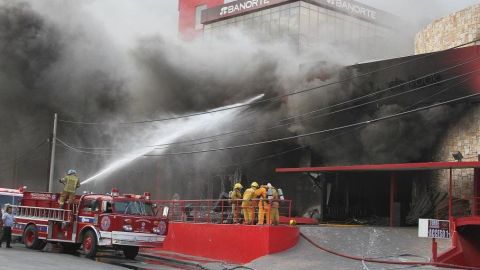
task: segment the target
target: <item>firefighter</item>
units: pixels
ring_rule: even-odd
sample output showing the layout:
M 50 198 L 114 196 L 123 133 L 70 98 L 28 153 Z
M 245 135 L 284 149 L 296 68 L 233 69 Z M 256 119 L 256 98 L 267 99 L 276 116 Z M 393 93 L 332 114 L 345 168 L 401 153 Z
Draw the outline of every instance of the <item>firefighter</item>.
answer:
M 230 197 L 231 201 L 233 218 L 233 223 L 238 223 L 240 222 L 241 202 L 242 198 L 242 194 L 241 189 L 242 191 L 243 187 L 240 183 L 236 183 L 233 189 L 230 193 Z
M 258 199 L 258 221 L 257 225 L 263 225 L 265 221 L 265 215 L 269 215 L 269 212 L 270 208 L 267 199 L 267 187 L 266 185 L 262 185 L 255 191 L 255 195 Z
M 71 206 L 75 197 L 75 193 L 77 188 L 80 187 L 80 183 L 79 179 L 76 175 L 76 170 L 72 169 L 71 169 L 67 171 L 67 175 L 61 179 L 60 178 L 60 183 L 64 184 L 64 188 L 59 199 L 59 204 L 60 208 L 63 208 L 65 200 L 66 198 Z
M 269 215 L 267 215 L 268 219 L 267 223 L 270 225 L 278 225 L 279 223 L 279 202 L 280 198 L 279 193 L 269 182 L 267 185 L 268 188 L 267 195 L 270 207 L 270 211 Z
M 252 182 L 250 188 L 246 189 L 243 195 L 242 207 L 243 211 L 244 219 L 244 224 L 252 225 L 254 221 L 254 212 L 255 200 L 254 202 L 255 196 L 255 192 L 259 187 L 258 183 L 256 182 Z

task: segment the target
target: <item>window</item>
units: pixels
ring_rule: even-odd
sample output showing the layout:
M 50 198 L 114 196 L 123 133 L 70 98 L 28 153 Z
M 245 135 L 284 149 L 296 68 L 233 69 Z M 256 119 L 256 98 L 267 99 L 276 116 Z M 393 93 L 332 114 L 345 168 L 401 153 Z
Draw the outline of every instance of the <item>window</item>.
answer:
M 87 212 L 98 211 L 98 204 L 96 200 L 94 199 L 85 199 L 83 202 L 82 208 L 82 212 Z
M 152 203 L 142 202 L 144 201 L 130 201 L 126 200 L 128 201 L 117 201 L 113 202 L 113 209 L 115 213 L 121 214 L 140 215 L 149 216 L 153 216 L 154 214 L 153 207 Z
M 201 29 L 203 28 L 203 24 L 201 22 L 201 15 L 203 10 L 207 9 L 207 5 L 203 4 L 205 5 L 200 5 L 195 8 L 195 28 L 196 30 Z

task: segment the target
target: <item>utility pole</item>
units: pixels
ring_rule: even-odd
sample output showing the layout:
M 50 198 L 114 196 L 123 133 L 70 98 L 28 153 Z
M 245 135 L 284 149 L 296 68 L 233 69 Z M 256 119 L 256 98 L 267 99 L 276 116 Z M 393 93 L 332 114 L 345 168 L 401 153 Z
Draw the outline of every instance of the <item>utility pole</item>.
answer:
M 53 179 L 54 171 L 55 151 L 56 143 L 57 123 L 57 113 L 55 113 L 54 116 L 54 121 L 52 137 L 51 146 L 51 155 L 50 164 L 49 177 L 48 188 L 48 192 L 53 192 Z

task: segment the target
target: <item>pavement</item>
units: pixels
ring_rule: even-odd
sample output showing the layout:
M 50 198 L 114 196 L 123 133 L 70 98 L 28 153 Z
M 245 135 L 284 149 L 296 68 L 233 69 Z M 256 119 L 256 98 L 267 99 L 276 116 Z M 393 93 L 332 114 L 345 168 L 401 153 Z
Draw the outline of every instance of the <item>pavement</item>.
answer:
M 329 249 L 349 255 L 389 260 L 412 261 L 429 261 L 431 254 L 431 239 L 417 238 L 417 228 L 362 227 L 339 227 L 309 226 L 300 228 L 301 232 L 318 244 Z M 299 243 L 293 248 L 283 252 L 259 258 L 246 265 L 257 270 L 287 270 L 295 269 L 299 270 L 308 269 L 343 270 L 360 269 L 367 270 L 390 269 L 398 269 L 405 268 L 405 265 L 391 265 L 368 263 L 349 259 L 337 256 L 318 249 L 301 237 Z M 447 249 L 450 245 L 448 240 L 439 240 L 439 251 Z M 415 266 L 408 269 L 442 269 L 429 266 Z
M 54 270 L 87 269 L 91 270 L 116 269 L 158 270 L 183 269 L 223 270 L 230 269 L 281 270 L 309 270 L 313 269 L 322 270 L 349 270 L 353 269 L 370 270 L 387 270 L 408 268 L 404 265 L 379 264 L 357 261 L 334 255 L 318 249 L 301 237 L 299 242 L 295 247 L 283 252 L 259 258 L 243 266 L 231 265 L 219 261 L 162 251 L 140 253 L 136 260 L 128 260 L 120 253 L 113 251 L 101 252 L 96 260 L 90 260 L 77 253 L 76 255 L 63 254 L 49 244 L 44 251 L 35 251 L 24 248 L 22 244 L 15 244 L 13 249 L 0 248 L 0 270 L 20 269 L 25 270 L 35 269 Z M 364 227 L 360 226 L 347 227 L 301 226 L 300 231 L 316 243 L 329 249 L 349 255 L 399 261 L 429 261 L 431 254 L 431 239 L 417 238 L 417 228 Z M 439 240 L 439 251 L 446 250 L 450 245 L 449 240 Z M 429 266 L 410 266 L 409 269 L 442 269 Z

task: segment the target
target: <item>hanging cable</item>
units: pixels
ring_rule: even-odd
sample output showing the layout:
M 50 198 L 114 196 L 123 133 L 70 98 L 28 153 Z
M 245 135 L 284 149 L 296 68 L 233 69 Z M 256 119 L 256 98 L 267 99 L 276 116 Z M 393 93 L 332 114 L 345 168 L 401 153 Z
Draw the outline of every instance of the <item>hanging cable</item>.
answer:
M 291 136 L 263 141 L 245 144 L 209 149 L 200 150 L 194 151 L 178 152 L 159 154 L 148 154 L 142 155 L 147 157 L 160 156 L 168 156 L 181 155 L 202 153 L 220 151 L 229 150 L 248 147 L 255 146 L 277 142 L 284 141 L 316 135 L 349 128 L 367 125 L 378 122 L 391 119 L 400 117 L 409 114 L 437 107 L 456 102 L 478 96 L 480 95 L 480 91 L 476 91 L 479 93 L 472 94 L 457 98 L 414 109 L 381 117 L 369 120 L 354 123 L 350 124 L 327 129 Z M 63 141 L 59 141 L 67 147 L 77 152 L 94 154 L 101 155 L 112 155 L 110 154 L 104 154 L 85 151 L 80 150 L 73 147 L 67 144 L 66 146 Z
M 354 76 L 341 80 L 336 81 L 318 86 L 292 92 L 274 97 L 252 102 L 247 104 L 236 105 L 208 111 L 194 113 L 177 116 L 168 117 L 159 119 L 155 119 L 136 121 L 117 123 L 121 125 L 136 124 L 148 123 L 166 121 L 185 118 L 214 113 L 238 108 L 245 107 L 277 100 L 281 100 L 283 98 L 308 92 L 330 86 L 343 83 L 383 71 L 399 66 L 409 63 L 418 61 L 422 59 L 427 58 L 440 53 L 451 50 L 466 46 L 470 44 L 474 44 L 480 40 L 479 38 L 474 40 L 448 49 L 427 54 L 420 57 L 414 58 L 379 69 Z M 98 122 L 88 122 L 59 119 L 58 121 L 64 123 L 86 125 L 108 125 L 112 123 Z
M 168 153 L 160 154 L 147 154 L 143 156 L 163 156 L 180 155 L 202 153 L 235 149 L 254 146 L 277 142 L 312 136 L 315 135 L 330 132 L 349 128 L 354 127 L 366 125 L 394 118 L 397 118 L 409 114 L 452 103 L 467 99 L 478 96 L 480 95 L 480 91 L 479 93 L 472 94 L 442 102 L 437 103 L 432 105 L 422 107 L 404 112 L 394 114 L 365 121 L 358 122 L 350 124 L 327 129 L 320 130 L 312 132 L 302 134 L 264 141 L 245 144 L 218 148 L 208 149 L 195 151 L 183 152 Z
M 176 142 L 145 146 L 140 146 L 143 148 L 160 147 L 156 149 L 163 149 L 173 145 L 181 145 L 190 146 L 204 144 L 219 141 L 218 137 L 227 136 L 242 136 L 272 130 L 281 127 L 291 125 L 293 123 L 282 123 L 288 120 L 296 119 L 301 121 L 317 119 L 318 118 L 327 116 L 357 108 L 403 95 L 429 88 L 435 85 L 447 82 L 471 75 L 479 72 L 480 68 L 472 71 L 441 80 L 437 82 L 408 90 L 403 92 L 380 98 L 337 110 L 317 115 L 311 115 L 329 108 L 336 107 L 336 105 L 325 107 L 301 114 L 282 119 L 277 121 L 278 124 L 270 127 L 258 129 L 240 129 L 218 134 Z M 72 146 L 77 149 L 86 150 L 97 150 L 112 151 L 119 150 L 121 149 L 116 149 L 104 147 L 94 147 Z M 469 80 L 471 78 L 468 78 L 457 83 L 451 85 L 446 88 L 439 91 L 438 94 L 445 92 Z M 380 93 L 385 92 L 386 89 L 376 91 Z M 410 83 L 419 79 L 415 79 L 405 82 Z M 209 141 L 195 142 L 200 140 L 207 140 Z M 343 104 L 350 101 L 346 101 L 338 104 Z M 478 56 L 477 60 L 480 59 Z

